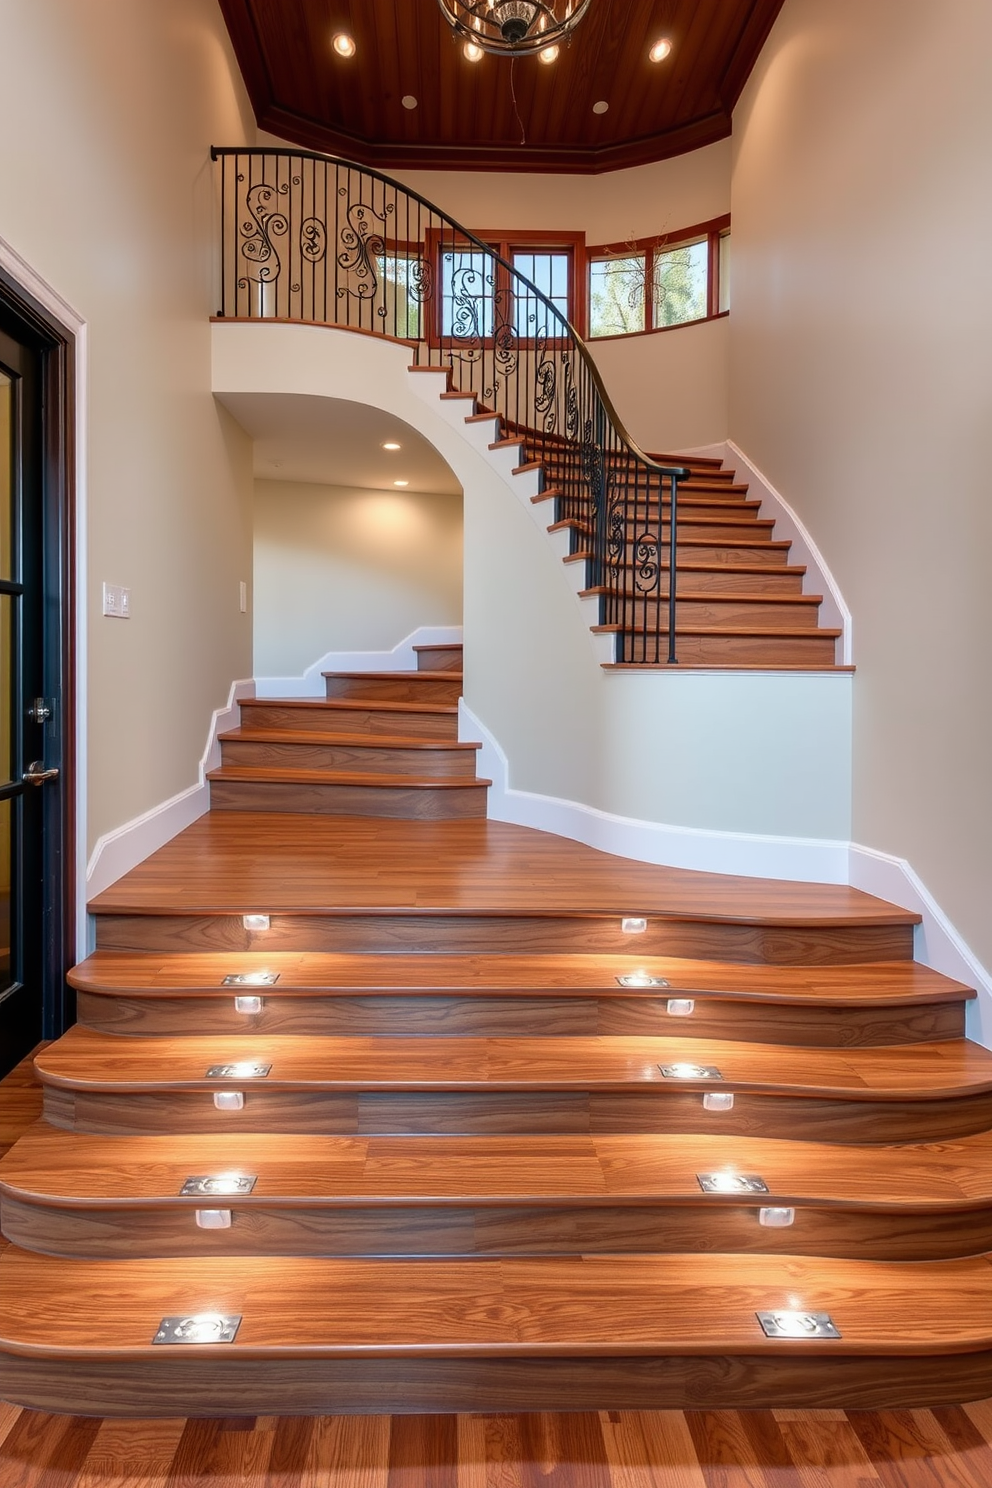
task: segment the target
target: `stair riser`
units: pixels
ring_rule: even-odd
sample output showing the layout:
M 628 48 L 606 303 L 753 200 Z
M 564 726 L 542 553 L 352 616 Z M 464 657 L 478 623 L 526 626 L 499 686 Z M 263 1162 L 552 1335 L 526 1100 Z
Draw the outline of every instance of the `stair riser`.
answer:
M 853 1409 L 930 1408 L 980 1399 L 992 1394 L 992 1352 L 912 1357 L 769 1354 L 713 1356 L 578 1356 L 572 1351 L 539 1357 L 295 1358 L 283 1351 L 271 1358 L 241 1358 L 235 1349 L 201 1355 L 195 1348 L 155 1349 L 153 1357 L 106 1361 L 68 1356 L 65 1360 L 0 1355 L 0 1398 L 55 1415 L 158 1417 L 219 1417 L 384 1414 L 502 1414 L 622 1410 Z M 455 1423 L 451 1424 L 452 1451 L 457 1454 Z
M 255 730 L 272 729 L 278 731 L 308 731 L 338 734 L 375 734 L 456 741 L 458 729 L 457 714 L 383 711 L 371 707 L 367 709 L 326 709 L 302 706 L 297 708 L 287 703 L 253 705 L 248 707 L 241 703 L 242 724 Z
M 748 626 L 791 629 L 802 628 L 816 629 L 819 609 L 817 605 L 802 604 L 722 601 L 715 598 L 703 600 L 677 600 L 677 625 L 725 627 Z M 667 633 L 668 599 L 666 595 L 662 599 L 646 600 L 628 597 L 623 601 L 611 603 L 604 597 L 602 608 L 604 622 L 615 622 L 626 625 L 642 625 L 645 621 Z
M 233 1256 L 360 1257 L 571 1256 L 610 1253 L 763 1253 L 897 1261 L 939 1260 L 980 1255 L 992 1250 L 992 1212 L 959 1211 L 935 1215 L 875 1214 L 797 1207 L 794 1224 L 784 1230 L 760 1227 L 757 1207 L 647 1204 L 629 1205 L 565 1204 L 529 1206 L 503 1204 L 430 1206 L 396 1203 L 383 1207 L 281 1207 L 274 1203 L 233 1209 L 230 1229 L 200 1230 L 193 1206 L 148 1208 L 60 1208 L 4 1199 L 4 1233 L 10 1241 L 28 1250 L 75 1259 Z
M 733 1038 L 751 1042 L 822 1047 L 868 1047 L 952 1039 L 964 1036 L 964 1005 L 943 1003 L 925 1007 L 847 1009 L 783 1007 L 753 1002 L 707 1002 L 698 998 L 691 1017 L 671 1017 L 665 1000 L 652 998 L 539 996 L 487 997 L 477 995 L 363 996 L 264 994 L 262 1013 L 247 1016 L 234 1011 L 234 995 L 112 996 L 78 992 L 77 1017 L 84 1026 L 113 1034 L 177 1037 L 195 1029 L 198 1033 L 383 1037 L 528 1037 L 658 1035 L 677 1029 L 679 1037 Z
M 210 784 L 210 809 L 249 812 L 284 812 L 301 814 L 359 816 L 419 820 L 442 820 L 486 818 L 487 786 L 466 782 L 464 787 L 441 789 L 335 785 L 310 782 L 246 781 L 213 780 Z
M 803 576 L 777 572 L 774 568 L 767 568 L 760 573 L 742 573 L 729 568 L 719 572 L 701 572 L 681 566 L 677 572 L 677 587 L 679 594 L 688 589 L 697 594 L 738 596 L 743 594 L 788 599 L 802 595 Z M 637 598 L 632 573 L 628 570 L 623 579 L 623 591 Z M 663 591 L 667 598 L 668 578 L 668 563 L 662 566 Z
M 325 677 L 325 690 L 328 699 L 372 700 L 429 704 L 456 704 L 462 692 L 462 676 L 453 674 L 451 681 L 428 677 L 418 680 L 418 673 L 397 673 L 395 678 L 367 677 L 362 675 Z
M 710 541 L 715 544 L 734 543 L 735 539 L 748 542 L 762 542 L 771 540 L 775 525 L 762 519 L 750 520 L 715 519 L 706 521 L 687 515 L 678 519 L 678 534 L 682 540 Z M 643 519 L 636 520 L 629 518 L 624 526 L 629 541 L 646 529 Z M 667 546 L 669 540 L 669 524 L 666 517 L 661 533 L 661 542 Z M 656 522 L 648 525 L 652 536 L 658 538 L 658 527 Z
M 410 749 L 383 747 L 362 747 L 358 745 L 300 744 L 231 740 L 222 743 L 222 765 L 273 767 L 303 770 L 328 770 L 361 773 L 380 773 L 418 777 L 459 778 L 475 778 L 476 750 Z
M 740 665 L 773 667 L 777 665 L 821 667 L 832 666 L 836 663 L 836 647 L 834 638 L 812 636 L 808 639 L 795 637 L 701 636 L 677 635 L 677 662 L 682 665 Z M 622 659 L 628 661 L 667 661 L 667 648 L 656 656 L 653 644 L 645 653 L 643 641 L 635 635 L 625 646 Z
M 183 1133 L 258 1133 L 357 1136 L 370 1135 L 524 1135 L 705 1133 L 847 1143 L 937 1141 L 985 1130 L 992 1124 L 992 1094 L 941 1100 L 866 1102 L 736 1092 L 735 1106 L 728 1112 L 706 1111 L 701 1093 L 643 1086 L 637 1089 L 592 1092 L 584 1090 L 447 1091 L 429 1087 L 400 1091 L 333 1091 L 308 1088 L 253 1088 L 245 1090 L 245 1105 L 240 1111 L 219 1111 L 213 1104 L 212 1089 L 122 1092 L 45 1089 L 45 1117 L 54 1125 L 85 1134 L 124 1135 Z
M 414 648 L 417 655 L 417 670 L 422 671 L 453 671 L 461 673 L 463 664 L 463 647 L 459 645 L 448 648 L 438 649 L 426 652 Z
M 622 933 L 616 916 L 454 916 L 427 914 L 310 915 L 272 914 L 268 932 L 246 932 L 240 915 L 97 915 L 97 946 L 106 949 L 168 951 L 214 950 L 383 952 L 402 950 L 440 954 L 499 953 L 511 945 L 518 951 L 663 955 L 785 965 L 844 965 L 863 961 L 912 960 L 914 935 L 910 924 L 771 927 L 742 923 L 650 921 L 647 931 L 634 937 Z

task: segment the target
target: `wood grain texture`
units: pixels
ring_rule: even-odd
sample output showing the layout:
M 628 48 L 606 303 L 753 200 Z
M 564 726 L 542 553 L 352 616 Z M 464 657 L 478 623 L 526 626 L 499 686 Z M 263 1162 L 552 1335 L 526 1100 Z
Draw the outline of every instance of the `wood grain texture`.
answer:
M 449 779 L 413 779 L 388 773 L 370 774 L 309 770 L 270 765 L 226 765 L 209 772 L 211 809 L 220 811 L 294 813 L 345 816 L 360 814 L 370 818 L 382 817 L 416 820 L 483 819 L 486 814 L 486 794 L 491 781 Z

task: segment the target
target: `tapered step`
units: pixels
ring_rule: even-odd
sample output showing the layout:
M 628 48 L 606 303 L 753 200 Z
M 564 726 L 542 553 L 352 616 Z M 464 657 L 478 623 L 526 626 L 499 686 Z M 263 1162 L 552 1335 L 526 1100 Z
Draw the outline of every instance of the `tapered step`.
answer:
M 380 701 L 373 703 L 344 699 L 244 699 L 239 702 L 242 725 L 254 730 L 301 731 L 305 730 L 325 734 L 357 733 L 394 736 L 398 734 L 423 738 L 457 739 L 458 719 L 457 704 Z
M 548 834 L 494 821 L 417 822 L 210 811 L 92 901 L 100 948 L 155 951 L 206 950 L 415 951 L 448 954 L 547 952 L 660 955 L 779 964 L 834 965 L 912 958 L 913 928 L 920 916 L 847 887 L 758 880 L 670 869 L 633 862 Z M 269 917 L 267 929 L 243 918 L 256 913 Z
M 212 810 L 252 812 L 284 812 L 325 815 L 384 817 L 423 820 L 485 818 L 489 780 L 450 778 L 420 778 L 387 773 L 353 773 L 268 766 L 225 765 L 208 773 Z
M 242 727 L 220 734 L 222 761 L 225 766 L 270 766 L 296 770 L 341 770 L 359 773 L 386 773 L 411 776 L 474 777 L 479 744 L 389 736 L 323 735 L 308 730 L 283 731 Z
M 992 1390 L 992 1270 L 986 1259 L 919 1263 L 910 1270 L 893 1263 L 741 1255 L 382 1261 L 279 1258 L 74 1261 L 37 1256 L 12 1247 L 0 1259 L 0 1394 L 11 1402 L 76 1414 L 221 1415 L 420 1411 L 505 1411 L 816 1406 L 939 1405 L 986 1395 Z M 231 1343 L 154 1344 L 162 1319 L 221 1315 L 240 1319 Z M 787 1325 L 799 1314 L 826 1313 L 840 1337 L 767 1337 L 756 1314 L 765 1310 Z
M 4 1237 L 27 1250 L 76 1257 L 247 1255 L 496 1255 L 738 1251 L 913 1261 L 982 1254 L 992 1248 L 992 1134 L 986 1132 L 954 1142 L 893 1148 L 868 1148 L 720 1135 L 371 1138 L 218 1134 L 108 1137 L 67 1133 L 39 1121 L 0 1164 Z M 206 1193 L 185 1192 L 192 1177 L 250 1175 L 242 1184 L 221 1177 Z M 758 1178 L 760 1192 L 735 1192 L 735 1183 Z
M 463 646 L 459 643 L 443 644 L 417 645 L 413 648 L 416 654 L 418 670 L 437 671 L 449 671 L 462 672 Z
M 815 667 L 835 665 L 836 660 L 836 642 L 843 633 L 837 629 L 760 630 L 756 627 L 715 627 L 704 629 L 679 625 L 677 629 L 677 660 L 680 665 L 748 665 L 774 667 L 780 664 Z M 626 661 L 665 661 L 667 654 L 667 627 L 663 612 L 645 637 L 624 626 L 610 625 L 591 627 L 597 633 L 623 632 L 622 650 L 617 658 Z
M 226 1036 L 118 1040 L 77 1026 L 35 1057 L 49 1122 L 81 1132 L 256 1131 L 337 1134 L 409 1133 L 524 1134 L 707 1132 L 865 1142 L 932 1140 L 983 1130 L 992 1124 L 992 1053 L 963 1039 L 882 1049 L 808 1049 L 683 1038 L 431 1039 L 269 1037 L 262 1051 L 256 1037 Z M 235 1110 L 214 1099 L 242 1096 Z
M 684 577 L 677 587 L 677 625 L 700 629 L 738 627 L 794 630 L 803 628 L 816 629 L 822 595 L 776 597 L 759 594 L 742 594 L 722 596 L 691 594 L 692 582 Z M 644 597 L 634 593 L 612 594 L 604 585 L 583 591 L 584 596 L 601 597 L 605 620 L 619 622 L 623 627 L 638 626 L 647 620 L 654 629 L 660 620 L 667 633 L 668 607 L 667 578 L 663 578 L 664 590 L 656 596 Z
M 347 673 L 323 672 L 328 699 L 379 700 L 398 702 L 457 704 L 462 688 L 462 674 L 448 670 L 435 672 L 422 671 L 373 673 L 375 672 Z
M 678 540 L 730 544 L 736 544 L 738 540 L 763 542 L 771 539 L 775 524 L 773 520 L 758 518 L 753 519 L 698 516 L 690 512 L 678 521 Z M 582 538 L 589 539 L 594 536 L 594 527 L 589 521 L 577 518 L 567 518 L 548 525 L 549 533 L 566 530 L 573 531 Z M 644 521 L 630 514 L 624 525 L 628 540 L 644 530 Z M 661 527 L 660 542 L 669 542 L 669 524 L 666 520 Z M 656 522 L 651 529 L 652 537 L 659 538 Z
M 434 1037 L 653 1035 L 675 1028 L 681 1037 L 735 1038 L 812 1046 L 889 1045 L 963 1037 L 965 1005 L 975 991 L 914 962 L 879 963 L 814 970 L 623 956 L 339 956 L 324 954 L 259 953 L 155 956 L 97 950 L 70 972 L 80 1023 L 103 1032 L 149 1036 L 220 1033 Z M 247 977 L 243 986 L 224 985 L 225 977 Z
M 806 567 L 785 564 L 781 546 L 765 543 L 755 558 L 753 548 L 725 551 L 733 554 L 734 561 L 712 562 L 697 556 L 695 544 L 684 547 L 679 543 L 678 583 L 685 583 L 698 592 L 731 593 L 801 594 Z M 582 563 L 592 564 L 596 555 L 589 549 L 580 549 L 564 558 L 565 564 Z M 619 569 L 625 576 L 625 587 L 630 585 L 637 565 L 626 561 Z M 667 574 L 669 566 L 665 554 L 661 567 L 663 575 Z M 768 563 L 769 549 L 776 560 L 774 564 Z
M 752 521 L 758 517 L 762 502 L 746 500 L 743 494 L 730 494 L 680 487 L 678 503 L 680 517 L 688 520 L 691 515 L 718 517 L 734 520 Z M 632 488 L 627 499 L 631 515 L 642 521 L 646 513 L 657 519 L 659 509 L 667 514 L 670 509 L 670 496 L 667 491 L 645 493 L 642 489 L 635 492 Z M 553 485 L 531 498 L 533 504 L 537 505 L 549 500 L 568 501 L 568 494 Z M 584 504 L 573 512 L 589 522 L 595 520 Z

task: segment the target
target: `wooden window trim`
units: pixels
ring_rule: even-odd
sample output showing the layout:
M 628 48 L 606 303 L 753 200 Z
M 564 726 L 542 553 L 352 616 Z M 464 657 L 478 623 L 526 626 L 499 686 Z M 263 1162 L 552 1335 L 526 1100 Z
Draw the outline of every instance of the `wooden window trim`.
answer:
M 568 320 L 581 337 L 586 322 L 587 264 L 584 232 L 536 230 L 519 231 L 472 229 L 473 237 L 510 264 L 514 251 L 530 251 L 565 252 L 570 260 L 568 308 Z M 477 250 L 474 242 L 436 228 L 428 228 L 423 249 L 425 259 L 435 266 L 437 285 L 441 286 L 440 260 L 442 252 L 463 247 L 468 251 Z M 435 309 L 424 331 L 429 345 L 440 346 L 442 341 L 443 294 L 435 295 Z M 499 268 L 500 287 L 509 288 L 505 283 L 506 271 Z M 566 343 L 557 337 L 549 341 L 550 346 L 562 346 Z M 492 338 L 485 338 L 480 345 L 489 348 L 494 344 Z M 529 347 L 535 343 L 526 337 L 518 343 Z
M 632 336 L 653 335 L 691 325 L 698 325 L 729 315 L 729 310 L 721 311 L 719 274 L 720 240 L 731 228 L 731 214 L 725 215 L 678 230 L 624 242 L 589 246 L 586 250 L 586 264 L 583 276 L 587 299 L 590 264 L 614 258 L 644 255 L 644 290 L 645 328 L 639 331 L 593 336 L 588 321 L 584 321 L 586 339 L 597 342 L 627 339 Z M 704 240 L 708 242 L 707 314 L 703 317 L 666 326 L 652 326 L 654 308 L 654 260 L 656 253 L 669 252 L 679 247 Z

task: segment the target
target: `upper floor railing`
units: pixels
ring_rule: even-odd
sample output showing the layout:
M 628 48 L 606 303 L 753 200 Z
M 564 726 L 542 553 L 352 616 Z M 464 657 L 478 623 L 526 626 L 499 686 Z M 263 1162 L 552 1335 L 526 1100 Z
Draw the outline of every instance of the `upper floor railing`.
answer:
M 588 554 L 588 585 L 602 594 L 602 623 L 617 632 L 618 661 L 675 664 L 678 488 L 690 470 L 657 463 L 632 441 L 615 411 L 587 347 L 572 328 L 563 309 L 487 245 L 414 192 L 374 170 L 330 157 L 288 150 L 214 148 L 221 175 L 221 317 L 275 319 L 325 324 L 388 337 L 409 345 L 412 364 L 448 371 L 455 390 L 474 393 L 479 409 L 499 416 L 504 436 L 523 439 L 528 460 L 542 462 L 546 489 L 556 490 L 556 519 L 569 527 L 573 551 Z

